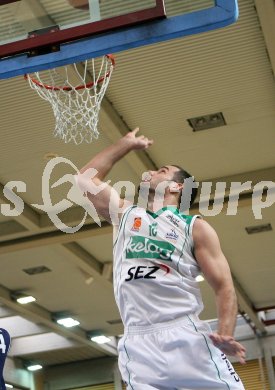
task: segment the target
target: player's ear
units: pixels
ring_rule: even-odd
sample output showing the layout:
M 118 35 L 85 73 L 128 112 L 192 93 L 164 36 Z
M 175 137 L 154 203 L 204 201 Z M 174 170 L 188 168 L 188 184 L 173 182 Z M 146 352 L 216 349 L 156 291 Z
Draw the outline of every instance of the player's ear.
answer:
M 169 191 L 172 193 L 178 193 L 182 190 L 183 186 L 183 184 L 174 182 L 172 182 L 169 186 Z

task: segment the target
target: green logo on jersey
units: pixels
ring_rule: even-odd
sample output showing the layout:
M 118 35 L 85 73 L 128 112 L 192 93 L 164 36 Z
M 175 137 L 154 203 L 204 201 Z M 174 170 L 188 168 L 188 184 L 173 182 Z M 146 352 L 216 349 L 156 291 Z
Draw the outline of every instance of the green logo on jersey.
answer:
M 126 248 L 126 258 L 148 258 L 164 260 L 168 261 L 172 261 L 171 257 L 175 249 L 175 248 L 172 244 L 167 242 L 150 239 L 142 236 L 132 236 Z
M 149 232 L 150 236 L 156 236 L 157 234 L 157 230 L 158 226 L 157 223 L 151 223 L 153 224 L 149 225 Z

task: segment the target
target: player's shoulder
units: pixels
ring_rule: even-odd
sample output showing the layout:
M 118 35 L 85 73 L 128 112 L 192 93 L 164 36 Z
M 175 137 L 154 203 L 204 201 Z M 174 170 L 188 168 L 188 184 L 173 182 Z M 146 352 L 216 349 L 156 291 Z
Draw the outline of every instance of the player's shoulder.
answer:
M 209 223 L 204 220 L 200 218 L 196 218 L 194 222 L 193 231 L 193 239 L 195 244 L 202 243 L 203 243 L 210 240 L 216 240 L 217 238 L 217 234 L 215 230 Z

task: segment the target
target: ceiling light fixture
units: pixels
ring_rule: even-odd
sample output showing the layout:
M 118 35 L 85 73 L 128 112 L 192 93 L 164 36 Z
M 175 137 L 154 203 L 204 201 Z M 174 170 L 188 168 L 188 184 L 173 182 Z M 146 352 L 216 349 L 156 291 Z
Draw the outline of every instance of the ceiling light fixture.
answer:
M 32 296 L 24 296 L 26 297 L 17 298 L 16 301 L 21 304 L 27 304 L 33 302 L 37 301 L 35 300 L 37 299 Z
M 61 318 L 56 320 L 57 323 L 65 327 L 70 328 L 76 326 L 80 324 L 80 322 L 70 317 L 66 317 L 68 318 Z
M 197 282 L 201 282 L 205 280 L 203 276 L 202 275 L 198 275 L 195 279 Z
M 52 319 L 59 324 L 67 328 L 70 328 L 76 326 L 80 324 L 81 323 L 73 318 L 72 317 L 70 312 L 65 312 L 66 311 L 62 312 L 52 313 Z
M 31 295 L 29 295 L 25 293 L 17 291 L 11 293 L 11 298 L 17 302 L 17 303 L 22 304 L 26 304 L 37 301 L 36 300 L 36 298 Z
M 29 371 L 33 371 L 31 372 L 39 370 L 43 368 L 40 364 L 31 364 L 27 366 L 27 370 Z
M 110 342 L 111 340 L 110 338 L 105 336 L 106 335 L 99 335 L 95 336 L 92 336 L 90 337 L 91 341 L 92 341 L 98 344 L 104 344 Z

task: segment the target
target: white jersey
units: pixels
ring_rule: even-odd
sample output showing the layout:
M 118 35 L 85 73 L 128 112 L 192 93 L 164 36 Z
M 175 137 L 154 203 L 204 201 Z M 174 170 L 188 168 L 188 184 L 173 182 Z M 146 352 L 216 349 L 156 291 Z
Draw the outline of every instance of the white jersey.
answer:
M 186 216 L 180 213 L 176 207 L 165 207 L 155 213 L 136 206 L 128 207 L 122 216 L 114 246 L 114 287 L 116 300 L 124 326 L 156 324 L 178 319 L 189 314 L 199 314 L 203 308 L 201 296 L 196 277 L 200 273 L 200 269 L 194 257 L 193 248 L 192 230 L 195 219 L 200 216 Z

